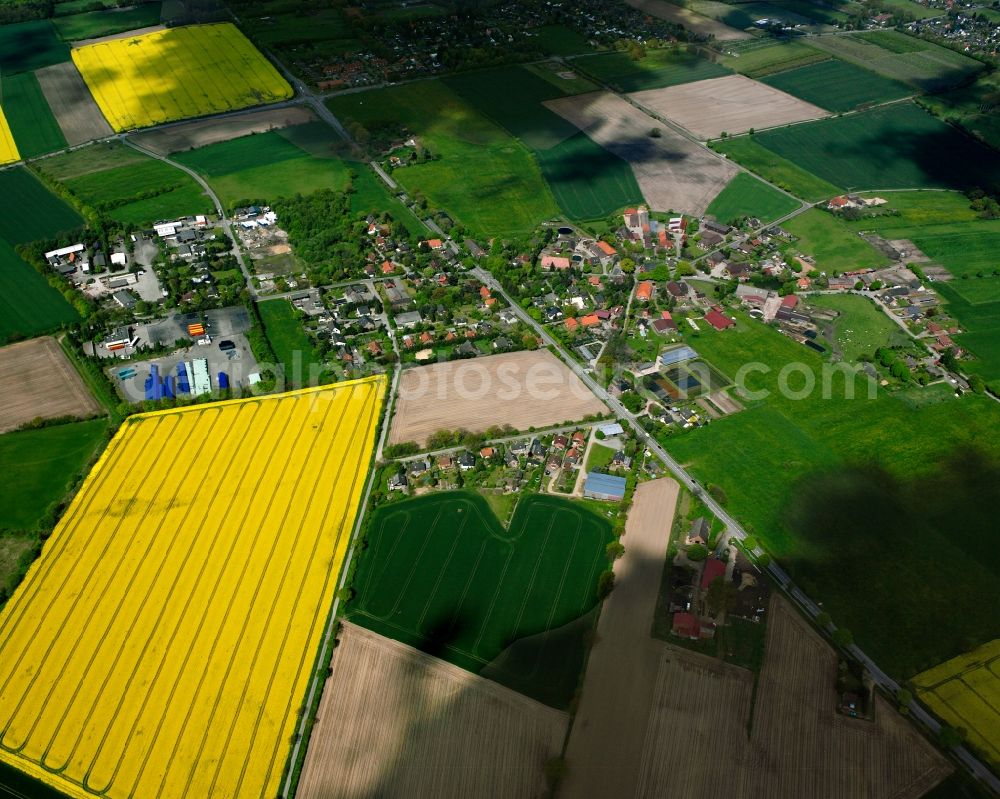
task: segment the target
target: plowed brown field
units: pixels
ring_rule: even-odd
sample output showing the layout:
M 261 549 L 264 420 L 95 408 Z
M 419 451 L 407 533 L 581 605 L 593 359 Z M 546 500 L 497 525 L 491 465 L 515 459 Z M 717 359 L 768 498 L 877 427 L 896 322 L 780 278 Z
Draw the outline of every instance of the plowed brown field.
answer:
M 51 337 L 43 337 L 0 348 L 0 433 L 11 430 L 37 418 L 48 419 L 66 416 L 89 417 L 100 413 L 100 407 L 62 351 L 57 341 Z
M 547 350 L 538 350 L 483 357 L 468 360 L 447 362 L 407 369 L 401 375 L 398 399 L 389 438 L 390 445 L 413 440 L 423 446 L 432 434 L 442 429 L 481 432 L 492 426 L 508 424 L 519 431 L 579 420 L 587 415 L 607 413 L 607 409 L 573 372 Z
M 298 799 L 332 799 L 480 797 L 523 799 L 545 796 L 544 764 L 560 752 L 568 721 L 566 714 L 544 706 L 499 685 L 401 644 L 346 622 L 342 627 L 297 792 Z

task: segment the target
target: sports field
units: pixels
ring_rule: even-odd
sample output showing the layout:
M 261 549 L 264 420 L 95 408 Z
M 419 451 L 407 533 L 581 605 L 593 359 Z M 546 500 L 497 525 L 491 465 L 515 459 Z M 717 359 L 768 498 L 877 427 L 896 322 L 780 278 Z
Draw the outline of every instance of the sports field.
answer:
M 104 439 L 108 424 L 105 419 L 92 420 L 30 430 L 10 432 L 0 436 L 0 464 L 6 476 L 0 483 L 0 528 L 11 530 L 33 530 L 42 519 L 50 505 L 59 501 Z
M 644 58 L 636 60 L 626 53 L 607 53 L 576 59 L 572 62 L 574 66 L 617 92 L 626 93 L 659 88 L 727 75 L 730 70 L 696 54 L 683 51 L 679 49 L 649 50 Z
M 806 254 L 814 256 L 819 270 L 834 273 L 869 267 L 876 268 L 888 265 L 890 259 L 873 247 L 840 219 L 827 211 L 813 207 L 783 224 L 782 228 L 798 238 L 794 245 Z
M 904 396 L 882 393 L 870 401 L 864 379 L 855 380 L 856 399 L 846 398 L 843 377 L 835 377 L 824 399 L 821 356 L 764 325 L 737 313 L 737 329 L 723 334 L 703 329 L 690 344 L 722 373 L 734 376 L 744 364 L 766 364 L 768 371 L 746 375 L 746 387 L 771 392 L 767 399 L 748 402 L 745 411 L 714 421 L 709 427 L 669 439 L 666 448 L 704 484 L 720 486 L 727 496 L 727 508 L 759 538 L 809 595 L 822 602 L 835 619 L 852 630 L 860 645 L 891 674 L 904 678 L 1000 635 L 1000 617 L 980 598 L 1000 591 L 1000 565 L 980 554 L 991 546 L 1000 499 L 1000 407 L 988 398 L 970 395 L 917 405 Z M 790 363 L 811 369 L 817 383 L 802 399 L 780 388 L 780 371 Z M 801 376 L 788 378 L 788 387 L 799 391 L 805 383 Z
M 83 221 L 76 211 L 46 188 L 36 177 L 23 167 L 17 167 L 0 172 L 0 197 L 17 198 L 17 203 L 7 203 L 0 219 L 0 237 L 13 245 L 54 237 L 58 234 L 82 226 Z
M 131 38 L 116 39 L 74 49 L 72 57 L 107 120 L 117 132 L 192 117 L 239 109 L 289 98 L 294 92 L 277 71 L 230 22 L 163 30 Z
M 28 158 L 63 148 L 67 143 L 33 72 L 3 78 L 2 110 L 21 156 Z
M 1000 765 L 1000 639 L 990 642 L 917 675 L 913 680 L 918 698 L 948 724 L 968 731 L 968 741 L 996 766 Z
M 349 182 L 348 164 L 335 158 L 318 158 L 293 144 L 288 136 L 304 132 L 300 129 L 307 127 L 331 138 L 336 134 L 323 122 L 314 122 L 307 125 L 285 130 L 266 132 L 209 145 L 192 151 L 176 154 L 175 160 L 195 170 L 208 181 L 225 206 L 230 207 L 242 200 L 270 202 L 299 193 L 305 195 L 321 189 L 344 190 Z
M 0 238 L 0 343 L 33 336 L 52 330 L 62 325 L 77 321 L 79 317 L 76 311 L 57 290 L 51 287 L 43 276 L 23 261 L 6 241 Z
M 841 192 L 841 188 L 806 171 L 787 159 L 781 157 L 759 144 L 756 136 L 743 136 L 724 140 L 717 140 L 711 143 L 712 149 L 724 154 L 748 169 L 798 197 L 811 202 L 834 196 Z
M 411 194 L 421 192 L 433 207 L 445 209 L 474 233 L 481 236 L 528 234 L 542 221 L 558 215 L 558 207 L 538 165 L 527 150 L 507 132 L 466 102 L 441 81 L 431 80 L 402 86 L 337 96 L 326 101 L 330 108 L 348 128 L 355 122 L 372 132 L 383 128 L 415 135 L 436 159 L 395 170 L 392 177 Z
M 903 102 L 852 115 L 832 118 L 759 133 L 754 137 L 756 142 L 820 178 L 842 186 L 847 190 L 938 187 L 959 189 L 979 186 L 991 190 L 1000 187 L 1000 155 L 909 102 Z
M 0 108 L 0 165 L 19 160 L 20 157 L 6 117 L 2 108 Z
M 426 495 L 380 507 L 371 518 L 366 548 L 355 579 L 356 596 L 348 608 L 349 618 L 355 623 L 428 652 L 477 674 L 515 641 L 566 625 L 591 610 L 597 602 L 596 584 L 599 573 L 608 567 L 605 546 L 610 540 L 610 524 L 581 505 L 547 495 L 522 497 L 508 529 L 502 528 L 483 497 L 470 492 L 456 491 Z M 540 685 L 551 679 L 569 683 L 571 696 L 576 674 L 537 674 Z
M 746 216 L 753 216 L 765 221 L 771 221 L 791 212 L 798 208 L 800 203 L 745 172 L 739 172 L 708 207 L 706 213 L 714 216 L 717 221 L 727 224 Z
M 0 26 L 0 71 L 5 78 L 11 75 L 34 70 L 69 60 L 69 47 L 59 39 L 50 20 L 35 20 L 26 22 Z
M 384 388 L 382 377 L 327 388 L 134 416 L 120 429 L 47 542 L 42 555 L 0 615 L 0 759 L 75 797 L 275 796 L 362 493 Z
M 866 105 L 885 102 L 902 98 L 914 93 L 912 88 L 847 62 L 832 59 L 762 77 L 762 82 L 832 112 L 845 112 Z

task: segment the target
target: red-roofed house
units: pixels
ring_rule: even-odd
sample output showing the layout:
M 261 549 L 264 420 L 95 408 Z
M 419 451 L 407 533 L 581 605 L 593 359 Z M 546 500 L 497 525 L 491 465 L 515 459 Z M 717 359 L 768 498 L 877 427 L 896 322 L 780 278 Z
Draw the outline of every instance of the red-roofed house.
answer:
M 669 311 L 665 310 L 661 311 L 661 319 L 668 320 L 672 320 L 672 315 Z
M 481 286 L 479 291 L 481 298 L 485 299 L 491 296 L 490 289 L 486 286 Z
M 704 319 L 717 330 L 721 331 L 734 326 L 735 324 L 734 320 L 730 319 L 714 308 L 705 315 Z
M 566 329 L 570 332 L 575 332 L 579 326 L 578 321 L 574 318 L 567 318 L 565 322 Z
M 714 580 L 725 575 L 726 568 L 726 564 L 720 560 L 713 558 L 706 561 L 703 570 L 701 582 L 701 589 L 704 590 L 708 588 Z
M 423 344 L 430 344 L 433 340 L 433 336 L 428 332 L 424 332 L 419 336 L 419 341 Z
M 598 248 L 607 256 L 612 256 L 617 254 L 616 249 L 608 243 L 604 241 L 598 240 L 596 243 Z
M 551 254 L 543 254 L 541 258 L 541 268 L 546 269 L 555 269 L 560 270 L 569 269 L 571 264 L 568 257 L 549 255 Z
M 796 285 L 799 290 L 807 290 L 811 284 L 811 280 L 807 277 L 803 277 L 796 280 Z
M 673 614 L 672 623 L 672 633 L 680 637 L 695 640 L 700 639 L 701 635 L 701 623 L 695 615 L 685 612 L 678 612 Z
M 432 249 L 436 250 L 440 250 L 443 246 L 442 240 L 434 238 L 436 239 L 431 239 L 424 242 Z
M 795 294 L 791 294 L 784 297 L 781 302 L 781 306 L 785 308 L 790 309 L 796 307 L 798 303 L 798 298 Z
M 579 321 L 582 326 L 586 328 L 600 324 L 601 321 L 595 312 L 581 317 Z
M 383 274 L 389 274 L 395 271 L 395 265 L 391 261 L 385 260 L 381 265 L 381 270 Z
M 652 281 L 643 281 L 638 284 L 636 291 L 636 299 L 642 301 L 648 301 L 651 299 L 653 291 L 653 285 Z
M 598 288 L 602 287 L 601 279 L 599 275 L 590 275 L 588 278 L 588 283 L 592 286 Z

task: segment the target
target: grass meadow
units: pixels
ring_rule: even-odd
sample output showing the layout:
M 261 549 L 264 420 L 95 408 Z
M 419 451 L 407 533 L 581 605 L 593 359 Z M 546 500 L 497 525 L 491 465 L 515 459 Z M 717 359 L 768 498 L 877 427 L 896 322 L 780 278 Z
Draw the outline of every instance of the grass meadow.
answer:
M 806 171 L 791 161 L 777 154 L 758 143 L 757 136 L 742 136 L 736 138 L 722 139 L 713 141 L 710 146 L 748 169 L 803 200 L 814 202 L 834 196 L 842 192 L 842 188 Z
M 832 112 L 850 111 L 862 106 L 896 100 L 912 94 L 912 89 L 904 84 L 869 71 L 848 62 L 831 59 L 764 77 L 760 80 L 766 84 Z
M 855 363 L 863 356 L 873 359 L 876 348 L 909 345 L 911 338 L 871 300 L 863 296 L 845 294 L 841 295 L 819 295 L 808 298 L 809 305 L 838 311 L 841 315 L 832 323 L 833 333 L 831 344 L 835 352 L 839 353 L 845 361 Z
M 739 172 L 708 207 L 706 213 L 715 216 L 716 220 L 727 224 L 745 216 L 754 216 L 764 221 L 771 221 L 791 212 L 800 206 L 799 202 L 745 172 Z
M 722 487 L 728 510 L 744 522 L 813 598 L 823 602 L 836 621 L 852 630 L 858 643 L 891 673 L 904 678 L 1000 634 L 1000 618 L 982 598 L 1000 591 L 1000 564 L 982 555 L 990 549 L 1000 498 L 1000 408 L 991 399 L 970 395 L 922 404 L 883 391 L 869 401 L 865 381 L 858 380 L 856 399 L 845 399 L 843 377 L 834 382 L 833 399 L 822 399 L 818 389 L 798 401 L 778 393 L 780 371 L 793 362 L 819 371 L 822 357 L 739 312 L 735 329 L 721 333 L 704 329 L 688 342 L 716 367 L 732 377 L 747 362 L 765 363 L 770 370 L 747 375 L 748 389 L 773 391 L 769 398 L 748 402 L 746 410 L 669 441 L 667 449 L 703 483 Z M 790 388 L 803 388 L 802 378 L 791 378 Z
M 947 121 L 959 124 L 987 143 L 995 148 L 1000 148 L 1000 118 L 995 109 L 996 98 L 1000 90 L 1000 76 L 994 72 L 980 76 L 975 82 L 948 92 L 922 97 L 920 103 L 933 110 L 936 115 Z
M 731 70 L 696 54 L 673 49 L 649 50 L 644 58 L 635 61 L 628 53 L 618 52 L 601 54 L 575 59 L 571 65 L 617 92 L 629 93 L 665 87 L 728 75 Z
M 38 179 L 23 166 L 0 172 L 0 198 L 16 198 L 16 202 L 7 202 L 0 218 L 0 237 L 13 245 L 54 237 L 58 234 L 81 226 L 83 221 L 76 211 L 47 189 Z
M 93 11 L 54 18 L 53 23 L 59 36 L 67 42 L 96 38 L 160 24 L 161 2 L 152 2 L 138 5 L 130 8 Z
M 79 316 L 73 306 L 36 271 L 22 260 L 8 243 L 0 238 L 0 344 L 23 338 L 33 337 L 79 320 Z
M 1000 189 L 1000 153 L 986 147 L 967 135 L 933 117 L 912 103 L 906 102 L 874 108 L 866 112 L 765 131 L 753 137 L 757 143 L 822 179 L 851 190 L 934 187 L 960 189 L 978 187 L 995 190 Z
M 469 104 L 504 128 L 532 151 L 557 202 L 570 219 L 585 220 L 601 218 L 624 206 L 644 200 L 631 168 L 626 162 L 603 148 L 567 121 L 543 105 L 544 101 L 564 96 L 554 85 L 522 67 L 515 66 L 461 75 L 447 79 L 448 84 Z
M 3 77 L 0 101 L 20 155 L 24 158 L 30 158 L 66 147 L 67 143 L 33 72 Z
M 829 55 L 812 47 L 801 41 L 795 40 L 758 47 L 757 40 L 749 40 L 752 44 L 736 43 L 727 43 L 724 48 L 734 52 L 721 60 L 724 65 L 737 72 L 756 79 L 770 74 L 793 69 L 828 59 Z
M 0 486 L 0 529 L 29 531 L 34 530 L 51 506 L 62 499 L 74 478 L 81 473 L 104 439 L 108 426 L 106 418 L 85 421 L 30 430 L 10 432 L 0 436 L 0 463 L 6 475 Z
M 26 22 L 0 26 L 0 73 L 6 78 L 15 74 L 31 71 L 69 60 L 70 54 L 68 46 L 59 39 L 51 21 L 47 20 L 35 20 Z
M 798 238 L 796 246 L 805 253 L 815 257 L 818 270 L 830 273 L 839 273 L 861 268 L 879 268 L 889 264 L 889 258 L 873 247 L 840 219 L 827 211 L 813 207 L 783 224 L 784 229 Z
M 432 494 L 382 506 L 372 516 L 367 540 L 354 583 L 356 596 L 347 609 L 350 620 L 477 673 L 498 659 L 515 642 L 569 625 L 589 613 L 597 603 L 597 576 L 609 566 L 604 549 L 611 539 L 609 523 L 579 504 L 552 497 L 530 496 L 521 498 L 508 529 L 502 527 L 482 496 L 463 491 Z M 521 678 L 531 676 L 531 695 L 553 704 L 556 696 L 567 703 L 576 687 L 583 651 L 546 652 L 546 643 L 566 645 L 562 637 L 548 641 L 538 638 L 533 665 L 522 651 L 517 659 Z M 554 673 L 538 667 L 541 662 L 556 666 Z M 506 681 L 491 669 L 490 678 Z
M 307 336 L 304 331 L 294 308 L 288 300 L 278 299 L 259 303 L 258 307 L 261 317 L 265 334 L 278 360 L 284 367 L 286 384 L 291 388 L 308 382 L 310 365 L 318 363 L 318 359 Z
M 403 128 L 417 137 L 436 159 L 396 170 L 393 178 L 411 194 L 418 192 L 424 195 L 432 206 L 445 209 L 476 235 L 525 235 L 540 222 L 558 214 L 558 208 L 538 166 L 524 147 L 499 126 L 478 112 L 441 81 L 423 81 L 414 84 L 334 97 L 326 102 L 343 123 L 354 122 L 372 130 L 390 129 L 401 133 Z
M 349 167 L 340 159 L 316 157 L 293 144 L 282 130 L 251 135 L 176 154 L 175 160 L 195 170 L 206 179 L 227 207 L 233 207 L 245 199 L 269 203 L 283 197 L 291 197 L 297 194 L 309 194 L 322 189 L 344 190 L 349 182 Z M 321 121 L 308 126 L 317 126 L 332 137 L 332 130 Z

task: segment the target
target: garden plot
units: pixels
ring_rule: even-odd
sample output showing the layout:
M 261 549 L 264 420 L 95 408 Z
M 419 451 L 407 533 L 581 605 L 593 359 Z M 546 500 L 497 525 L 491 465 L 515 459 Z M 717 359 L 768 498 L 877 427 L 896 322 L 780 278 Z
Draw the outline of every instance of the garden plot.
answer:
M 100 407 L 60 348 L 56 340 L 49 336 L 11 345 L 0 349 L 0 433 L 7 432 L 35 419 L 49 419 L 68 416 L 87 417 L 100 413 Z
M 548 101 L 545 105 L 586 133 L 592 139 L 630 164 L 645 198 L 654 211 L 680 211 L 701 215 L 737 172 L 737 167 L 720 158 L 648 116 L 624 99 L 608 92 L 599 92 Z M 650 136 L 652 129 L 659 130 L 659 137 Z M 697 86 L 704 82 L 687 85 Z
M 633 93 L 629 96 L 646 108 L 681 125 L 699 138 L 705 140 L 720 137 L 723 133 L 734 134 L 753 129 L 769 128 L 824 117 L 828 111 L 741 75 L 733 75 L 664 88 Z
M 545 764 L 559 755 L 568 724 L 567 715 L 530 700 L 493 682 L 344 621 L 297 792 L 300 799 L 365 799 L 369 797 L 525 797 L 546 795 Z

